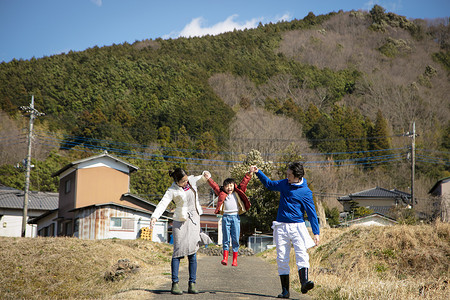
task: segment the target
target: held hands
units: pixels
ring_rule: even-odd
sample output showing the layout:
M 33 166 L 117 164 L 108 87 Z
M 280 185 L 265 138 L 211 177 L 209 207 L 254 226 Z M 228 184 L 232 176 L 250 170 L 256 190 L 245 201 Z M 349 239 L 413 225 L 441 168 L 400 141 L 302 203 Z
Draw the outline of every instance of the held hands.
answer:
M 209 171 L 205 171 L 204 170 L 203 175 L 207 181 L 210 177 L 211 179 L 211 173 Z
M 257 173 L 259 170 L 257 166 L 253 165 L 254 166 L 250 166 L 250 168 L 249 172 L 253 174 L 253 173 Z

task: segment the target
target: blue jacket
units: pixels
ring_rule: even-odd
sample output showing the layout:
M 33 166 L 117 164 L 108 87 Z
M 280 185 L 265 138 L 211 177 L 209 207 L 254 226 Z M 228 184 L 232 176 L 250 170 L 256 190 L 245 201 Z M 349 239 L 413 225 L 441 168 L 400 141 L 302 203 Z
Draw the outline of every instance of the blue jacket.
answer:
M 307 213 L 308 219 L 311 225 L 313 234 L 317 235 L 320 233 L 317 216 L 313 199 L 312 192 L 307 185 L 306 179 L 303 177 L 303 183 L 299 185 L 289 183 L 287 179 L 275 181 L 270 180 L 260 169 L 256 174 L 264 186 L 270 190 L 280 192 L 280 198 L 276 221 L 286 223 L 299 223 L 304 222 L 304 214 Z

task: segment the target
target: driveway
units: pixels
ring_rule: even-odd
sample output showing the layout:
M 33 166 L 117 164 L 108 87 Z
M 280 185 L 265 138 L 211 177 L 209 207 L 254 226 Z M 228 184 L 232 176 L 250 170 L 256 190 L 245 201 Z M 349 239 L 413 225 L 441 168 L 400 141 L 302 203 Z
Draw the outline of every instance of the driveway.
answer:
M 173 295 L 170 293 L 171 285 L 170 275 L 167 276 L 167 283 L 150 291 L 152 295 L 152 299 L 223 299 L 269 299 L 276 298 L 281 291 L 281 286 L 280 281 L 275 264 L 271 264 L 256 256 L 240 256 L 238 259 L 238 267 L 232 267 L 230 257 L 228 266 L 223 266 L 220 262 L 222 258 L 218 256 L 207 256 L 198 254 L 197 287 L 201 293 L 195 295 L 187 293 L 188 285 L 188 270 L 186 260 L 180 265 L 180 288 L 184 291 L 183 295 Z M 312 299 L 307 295 L 299 294 L 290 288 L 291 299 Z M 290 276 L 298 276 L 298 274 L 293 274 Z

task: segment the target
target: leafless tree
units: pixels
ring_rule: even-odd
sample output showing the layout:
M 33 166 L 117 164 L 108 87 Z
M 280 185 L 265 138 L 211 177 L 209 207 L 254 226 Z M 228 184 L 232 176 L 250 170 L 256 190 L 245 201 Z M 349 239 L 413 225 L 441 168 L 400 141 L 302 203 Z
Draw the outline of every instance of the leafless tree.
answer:
M 19 162 L 23 160 L 26 156 L 27 135 L 25 127 L 24 128 L 25 123 L 22 123 L 23 127 L 20 126 L 18 121 L 15 121 L 9 117 L 6 113 L 0 111 L 0 165 L 5 164 L 14 164 Z
M 257 92 L 254 84 L 247 78 L 240 78 L 231 74 L 226 73 L 226 74 L 220 73 L 222 74 L 215 74 L 209 79 L 209 83 L 219 97 L 227 104 L 231 107 L 238 106 L 242 99 L 245 98 L 250 99 L 250 103 L 255 101 Z

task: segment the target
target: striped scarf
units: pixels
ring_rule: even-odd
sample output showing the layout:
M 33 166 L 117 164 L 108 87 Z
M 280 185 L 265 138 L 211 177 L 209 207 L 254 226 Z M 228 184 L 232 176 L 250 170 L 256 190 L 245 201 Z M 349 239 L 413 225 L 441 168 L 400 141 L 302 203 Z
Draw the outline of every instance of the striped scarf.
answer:
M 184 188 L 183 186 L 183 190 L 185 191 L 188 191 L 190 188 L 189 182 Z

